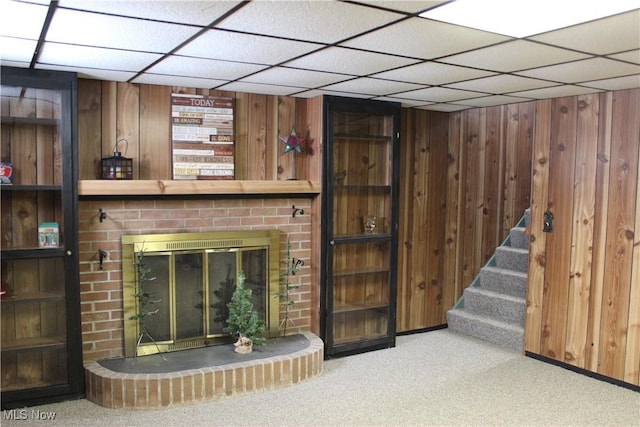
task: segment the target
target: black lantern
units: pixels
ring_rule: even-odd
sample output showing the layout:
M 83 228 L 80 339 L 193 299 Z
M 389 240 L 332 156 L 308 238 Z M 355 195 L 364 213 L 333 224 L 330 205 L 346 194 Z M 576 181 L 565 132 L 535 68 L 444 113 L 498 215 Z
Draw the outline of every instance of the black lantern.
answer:
M 120 142 L 124 142 L 126 144 L 125 151 L 125 155 L 128 148 L 128 141 L 121 139 L 114 145 L 113 156 L 104 158 L 101 161 L 101 175 L 102 179 L 117 180 L 131 180 L 133 177 L 133 162 L 131 158 L 124 157 L 117 147 Z

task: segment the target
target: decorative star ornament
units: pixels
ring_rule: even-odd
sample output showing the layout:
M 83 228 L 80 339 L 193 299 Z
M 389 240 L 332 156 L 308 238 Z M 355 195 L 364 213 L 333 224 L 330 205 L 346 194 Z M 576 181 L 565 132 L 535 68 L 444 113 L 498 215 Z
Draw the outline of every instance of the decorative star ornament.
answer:
M 279 139 L 285 144 L 284 153 L 286 153 L 290 151 L 294 151 L 301 154 L 302 152 L 302 143 L 305 139 L 298 136 L 296 130 L 294 125 L 291 130 L 289 135 L 285 137 L 279 135 Z

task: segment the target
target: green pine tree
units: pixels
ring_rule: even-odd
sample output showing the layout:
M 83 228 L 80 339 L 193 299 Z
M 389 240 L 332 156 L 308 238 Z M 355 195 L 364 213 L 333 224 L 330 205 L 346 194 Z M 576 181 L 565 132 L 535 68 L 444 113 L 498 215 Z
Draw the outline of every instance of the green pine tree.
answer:
M 265 325 L 263 321 L 259 319 L 257 311 L 254 310 L 251 300 L 252 293 L 251 289 L 244 288 L 245 275 L 241 270 L 238 276 L 237 285 L 233 293 L 230 303 L 228 304 L 229 312 L 229 316 L 227 320 L 227 325 L 223 330 L 236 338 L 245 337 L 251 340 L 255 346 L 265 345 L 266 340 L 263 335 L 265 331 Z

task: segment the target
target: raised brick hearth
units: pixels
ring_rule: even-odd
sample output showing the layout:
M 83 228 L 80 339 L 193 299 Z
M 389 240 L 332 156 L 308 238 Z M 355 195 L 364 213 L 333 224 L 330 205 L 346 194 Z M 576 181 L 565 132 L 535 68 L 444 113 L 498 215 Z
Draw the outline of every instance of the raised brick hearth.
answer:
M 290 386 L 310 379 L 321 374 L 323 369 L 323 343 L 321 339 L 310 333 L 305 334 L 309 342 L 308 346 L 289 354 L 225 364 L 225 365 L 183 370 L 167 373 L 124 373 L 105 368 L 96 361 L 86 364 L 86 395 L 89 400 L 104 407 L 130 409 L 151 409 L 218 400 L 233 396 L 240 396 Z

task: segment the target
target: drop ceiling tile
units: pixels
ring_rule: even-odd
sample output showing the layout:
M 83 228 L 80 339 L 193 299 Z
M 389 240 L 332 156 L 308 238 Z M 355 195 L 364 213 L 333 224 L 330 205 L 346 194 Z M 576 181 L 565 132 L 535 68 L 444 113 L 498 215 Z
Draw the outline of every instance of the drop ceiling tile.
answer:
M 453 112 L 465 110 L 473 107 L 470 106 L 453 104 L 440 103 L 432 104 L 422 107 L 416 107 L 416 108 L 425 110 L 443 112 Z
M 345 75 L 296 69 L 283 67 L 274 67 L 242 79 L 243 82 L 259 83 L 264 84 L 272 84 L 286 86 L 295 86 L 305 88 L 312 88 L 327 85 L 351 78 Z
M 529 38 L 530 39 L 594 54 L 608 54 L 640 48 L 640 8 L 633 11 L 591 22 L 553 31 Z
M 168 24 L 137 19 L 110 16 L 87 12 L 83 12 L 61 9 L 56 12 L 47 33 L 46 40 L 50 41 L 91 46 L 164 53 L 168 52 L 197 32 L 200 28 L 183 25 Z
M 94 0 L 90 1 L 84 0 L 61 0 L 58 7 L 92 11 L 116 15 L 134 17 L 161 21 L 204 26 L 208 25 L 241 2 L 220 0 L 212 1 L 154 1 L 151 8 L 148 1 L 136 1 Z
M 288 96 L 294 93 L 299 92 L 304 90 L 304 88 L 297 88 L 290 86 L 284 86 L 261 84 L 246 82 L 233 82 L 216 88 L 217 90 L 230 91 L 260 94 L 283 96 Z
M 594 58 L 568 63 L 545 67 L 518 72 L 519 75 L 555 81 L 565 83 L 576 83 L 601 79 L 610 78 L 634 74 L 640 72 L 640 65 L 634 65 L 604 58 Z
M 133 81 L 133 83 L 148 84 L 171 86 L 193 87 L 198 88 L 213 88 L 229 82 L 224 80 L 187 77 L 179 76 L 144 73 L 141 75 L 136 77 Z
M 438 85 L 470 79 L 493 75 L 493 72 L 433 62 L 425 62 L 405 67 L 376 74 L 371 77 L 410 82 L 419 84 L 434 85 Z
M 475 107 L 489 107 L 494 106 L 505 105 L 514 103 L 518 103 L 530 101 L 531 99 L 521 97 L 517 97 L 502 95 L 493 95 L 491 96 L 471 99 L 467 99 L 458 101 L 458 103 L 467 105 Z
M 528 98 L 541 99 L 554 98 L 561 97 L 582 95 L 583 94 L 599 92 L 599 90 L 577 86 L 571 85 L 561 85 L 552 87 L 512 93 L 511 96 L 519 96 Z
M 393 102 L 401 103 L 401 106 L 407 108 L 423 106 L 428 105 L 434 103 L 427 102 L 408 99 L 393 97 L 378 97 L 373 99 L 377 100 Z
M 384 80 L 369 78 L 358 78 L 356 79 L 323 87 L 323 89 L 367 94 L 371 96 L 379 95 L 387 95 L 419 88 L 421 86 L 411 83 L 399 82 Z
M 160 58 L 162 55 L 148 53 L 117 50 L 47 42 L 43 46 L 38 62 L 41 66 L 46 65 L 54 65 L 100 69 L 126 71 L 137 71 L 147 66 Z
M 316 89 L 300 92 L 295 94 L 295 97 L 306 98 L 313 98 L 318 96 L 327 95 L 331 95 L 347 97 L 365 99 L 371 98 L 369 95 L 354 93 Z
M 48 6 L 10 1 L 2 1 L 2 12 L 0 15 L 0 35 L 38 40 L 48 11 Z
M 524 40 L 517 40 L 468 52 L 440 59 L 443 62 L 453 64 L 503 72 L 509 72 L 587 58 L 588 55 Z
M 137 73 L 133 72 L 115 71 L 110 70 L 86 68 L 71 66 L 58 66 L 46 65 L 46 68 L 37 64 L 35 68 L 51 70 L 74 72 L 78 73 L 78 78 L 101 80 L 108 81 L 125 82 L 130 80 Z
M 608 56 L 611 58 L 621 60 L 634 63 L 636 64 L 640 64 L 640 49 L 636 50 L 634 50 L 622 53 L 611 55 Z
M 395 94 L 395 96 L 410 99 L 434 102 L 435 103 L 440 103 L 454 101 L 461 99 L 470 99 L 470 98 L 486 96 L 486 94 L 467 91 L 449 88 L 437 87 L 432 87 Z
M 275 65 L 287 60 L 317 49 L 322 45 L 261 36 L 251 35 L 220 30 L 210 30 L 176 52 L 180 55 L 245 62 Z
M 327 2 L 286 0 L 277 2 L 265 1 L 253 1 L 220 23 L 217 27 L 257 34 L 263 34 L 294 39 L 330 43 L 334 43 L 368 30 L 402 18 L 404 15 L 342 2 Z
M 30 61 L 28 62 L 19 61 L 7 60 L 2 59 L 2 66 L 10 66 L 20 68 L 28 68 L 30 65 Z
M 20 61 L 29 63 L 32 59 L 37 44 L 37 40 L 32 40 L 17 38 L 6 37 L 0 36 L 0 59 L 3 64 L 7 61 Z
M 338 47 L 330 47 L 322 50 L 288 62 L 284 65 L 292 67 L 356 75 L 366 75 L 380 71 L 386 70 L 411 64 L 416 62 L 416 60 L 377 53 Z
M 413 0 L 396 0 L 392 1 L 386 0 L 358 0 L 357 2 L 365 5 L 369 5 L 401 12 L 405 12 L 413 14 L 428 10 L 440 4 L 446 3 L 446 1 Z
M 411 18 L 401 22 L 358 37 L 340 44 L 344 46 L 423 59 L 431 59 L 449 55 L 510 39 L 508 37 L 420 18 Z
M 628 89 L 635 88 L 640 88 L 640 74 L 622 77 L 617 78 L 600 80 L 587 82 L 582 83 L 582 85 L 599 89 L 611 91 Z
M 211 79 L 234 80 L 256 72 L 265 68 L 264 66 L 237 62 L 231 62 L 179 56 L 171 56 L 166 58 L 146 71 L 147 72 L 157 74 L 178 75 L 188 77 L 194 77 Z
M 483 78 L 477 79 L 446 85 L 446 87 L 484 92 L 495 94 L 502 94 L 510 92 L 527 90 L 531 89 L 552 86 L 556 83 L 536 79 L 512 75 L 504 74 Z

